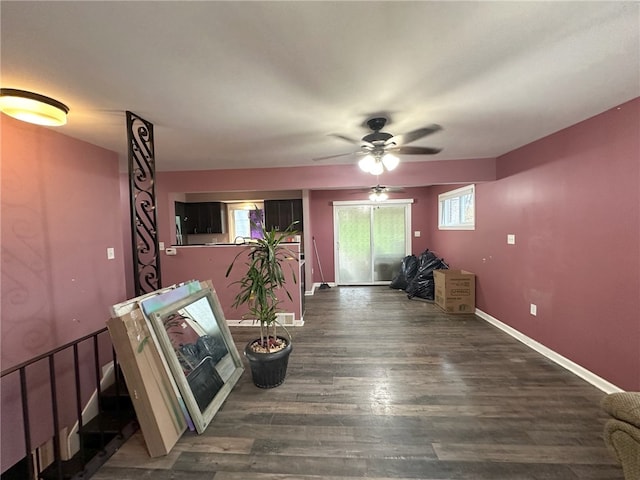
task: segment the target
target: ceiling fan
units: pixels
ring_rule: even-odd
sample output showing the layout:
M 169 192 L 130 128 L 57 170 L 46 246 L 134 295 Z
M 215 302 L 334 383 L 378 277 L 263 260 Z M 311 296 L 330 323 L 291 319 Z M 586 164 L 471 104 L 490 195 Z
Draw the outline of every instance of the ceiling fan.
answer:
M 374 186 L 367 190 L 369 193 L 369 199 L 372 201 L 384 201 L 388 199 L 388 192 L 403 192 L 404 189 L 397 187 L 389 187 L 378 184 Z
M 400 187 L 396 187 L 381 185 L 378 183 L 377 185 L 367 188 L 363 188 L 353 192 L 352 195 L 362 195 L 362 193 L 367 193 L 370 200 L 373 201 L 384 201 L 388 199 L 390 193 L 405 192 L 404 188 Z
M 360 145 L 360 151 L 327 156 L 312 159 L 317 161 L 355 154 L 363 156 L 359 163 L 360 168 L 375 175 L 383 173 L 384 169 L 392 170 L 399 164 L 399 159 L 393 154 L 408 155 L 431 155 L 439 153 L 442 149 L 429 147 L 405 146 L 409 143 L 441 130 L 441 126 L 434 124 L 399 135 L 394 135 L 382 131 L 388 119 L 384 117 L 375 117 L 368 120 L 366 124 L 373 132 L 366 135 L 359 141 L 340 134 L 331 134 L 336 137 L 352 143 Z

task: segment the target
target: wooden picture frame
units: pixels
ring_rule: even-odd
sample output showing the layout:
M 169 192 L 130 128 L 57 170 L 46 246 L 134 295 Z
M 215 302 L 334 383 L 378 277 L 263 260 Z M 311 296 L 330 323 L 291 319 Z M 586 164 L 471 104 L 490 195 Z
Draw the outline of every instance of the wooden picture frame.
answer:
M 148 315 L 155 333 L 197 432 L 203 433 L 239 379 L 244 369 L 241 358 L 234 343 L 218 298 L 214 290 L 205 288 L 157 310 Z

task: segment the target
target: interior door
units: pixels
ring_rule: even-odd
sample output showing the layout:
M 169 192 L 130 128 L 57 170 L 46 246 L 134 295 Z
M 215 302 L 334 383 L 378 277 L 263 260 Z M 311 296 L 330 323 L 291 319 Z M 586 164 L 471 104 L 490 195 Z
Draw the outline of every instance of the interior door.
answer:
M 334 247 L 336 272 L 335 271 L 336 284 L 349 285 L 388 284 L 400 270 L 402 260 L 410 251 L 410 201 L 401 201 L 396 203 L 367 203 L 335 202 L 334 207 L 335 243 Z

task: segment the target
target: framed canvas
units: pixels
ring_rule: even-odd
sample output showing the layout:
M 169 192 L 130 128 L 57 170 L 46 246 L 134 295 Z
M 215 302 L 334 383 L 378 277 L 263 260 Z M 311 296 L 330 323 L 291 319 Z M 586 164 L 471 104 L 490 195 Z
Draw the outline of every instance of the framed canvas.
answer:
M 243 371 L 243 364 L 232 338 L 215 290 L 205 288 L 150 313 L 149 316 L 158 341 L 182 396 L 197 432 L 202 434 L 240 377 Z

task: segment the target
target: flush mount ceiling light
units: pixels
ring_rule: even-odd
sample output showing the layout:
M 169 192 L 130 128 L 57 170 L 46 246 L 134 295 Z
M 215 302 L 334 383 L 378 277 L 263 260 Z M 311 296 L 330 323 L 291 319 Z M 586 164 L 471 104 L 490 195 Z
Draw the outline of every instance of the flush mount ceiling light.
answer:
M 60 126 L 67 124 L 67 115 L 70 109 L 61 102 L 45 96 L 31 92 L 14 89 L 8 89 L 2 88 L 0 91 L 0 111 L 10 116 L 19 120 L 40 125 L 49 126 Z
M 389 153 L 377 154 L 373 154 L 368 154 L 360 160 L 358 164 L 361 170 L 362 170 L 373 175 L 379 175 L 383 173 L 385 169 L 388 171 L 395 169 L 399 163 L 399 158 Z

